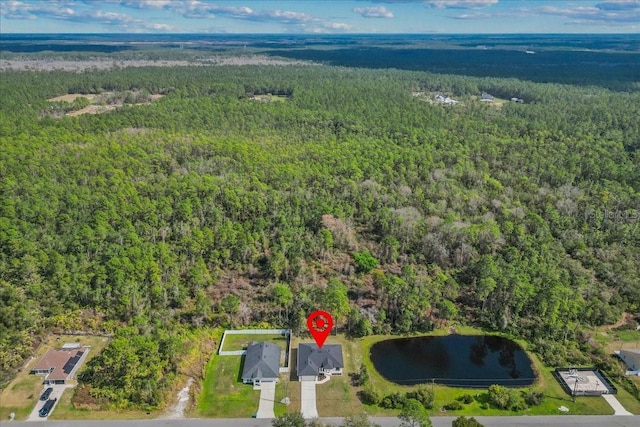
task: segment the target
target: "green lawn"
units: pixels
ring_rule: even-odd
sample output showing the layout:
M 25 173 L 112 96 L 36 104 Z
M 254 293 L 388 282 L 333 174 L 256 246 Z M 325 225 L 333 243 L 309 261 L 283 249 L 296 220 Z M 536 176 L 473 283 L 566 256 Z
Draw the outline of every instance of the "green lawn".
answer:
M 14 413 L 16 420 L 24 420 L 28 416 L 38 400 L 40 393 L 44 390 L 42 383 L 43 377 L 29 374 L 23 371 L 7 387 L 0 395 L 0 419 L 5 420 L 9 419 L 9 414 Z
M 273 343 L 281 347 L 283 355 L 286 350 L 287 338 L 277 334 L 226 334 L 223 346 L 222 351 L 231 351 L 244 350 L 252 342 L 262 342 L 264 341 Z
M 244 417 L 249 418 L 257 411 L 260 392 L 256 390 L 250 385 L 243 384 L 240 379 L 243 357 L 239 356 L 221 356 L 215 355 L 206 367 L 206 374 L 196 409 L 196 416 L 223 418 L 235 418 Z

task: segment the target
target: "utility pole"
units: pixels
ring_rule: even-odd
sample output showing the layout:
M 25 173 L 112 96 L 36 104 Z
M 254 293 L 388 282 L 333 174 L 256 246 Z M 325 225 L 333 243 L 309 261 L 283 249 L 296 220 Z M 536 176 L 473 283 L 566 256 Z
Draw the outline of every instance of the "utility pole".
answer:
M 578 378 L 576 378 L 575 381 L 573 395 L 573 402 L 577 401 L 576 400 L 577 388 L 578 382 Z

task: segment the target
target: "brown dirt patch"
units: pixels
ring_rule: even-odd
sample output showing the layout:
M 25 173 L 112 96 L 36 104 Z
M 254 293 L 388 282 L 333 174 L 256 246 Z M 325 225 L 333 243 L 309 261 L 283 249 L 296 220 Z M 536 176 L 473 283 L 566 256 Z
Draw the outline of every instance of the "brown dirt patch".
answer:
M 48 101 L 53 102 L 67 102 L 72 103 L 78 98 L 82 97 L 86 98 L 90 100 L 92 100 L 97 96 L 94 94 L 81 94 L 75 93 L 77 94 L 69 94 L 63 95 L 48 99 Z

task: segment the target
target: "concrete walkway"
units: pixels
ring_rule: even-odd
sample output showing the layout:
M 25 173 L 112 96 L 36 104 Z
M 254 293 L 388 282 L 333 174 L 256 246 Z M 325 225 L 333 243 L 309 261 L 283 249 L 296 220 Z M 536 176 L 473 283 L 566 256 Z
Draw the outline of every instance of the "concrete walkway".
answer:
M 274 409 L 275 396 L 275 392 L 276 382 L 264 382 L 260 384 L 260 391 L 259 407 L 255 418 L 275 418 Z
M 315 381 L 301 381 L 301 412 L 304 418 L 315 418 L 319 417 L 316 405 L 316 385 Z
M 617 399 L 614 395 L 608 394 L 602 394 L 603 397 L 609 404 L 614 410 L 614 415 L 620 415 L 629 416 L 633 415 L 633 414 L 627 411 Z

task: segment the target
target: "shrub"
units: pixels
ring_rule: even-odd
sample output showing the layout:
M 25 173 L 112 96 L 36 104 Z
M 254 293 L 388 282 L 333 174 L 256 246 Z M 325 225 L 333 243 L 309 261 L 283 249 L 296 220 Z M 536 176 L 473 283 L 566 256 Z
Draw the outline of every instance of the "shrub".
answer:
M 362 403 L 370 405 L 376 405 L 380 403 L 380 394 L 372 387 L 366 387 L 359 392 L 359 396 Z
M 527 408 L 527 404 L 514 391 L 502 386 L 493 384 L 495 385 L 490 386 L 488 393 L 490 403 L 500 409 L 509 409 L 515 411 L 520 411 Z
M 474 397 L 468 394 L 464 394 L 456 399 L 466 404 L 469 404 L 473 402 L 474 401 Z
M 288 413 L 280 416 L 272 420 L 272 427 L 305 427 L 305 420 L 301 413 Z
M 367 368 L 364 364 L 362 364 L 356 377 L 354 383 L 354 385 L 358 386 L 362 386 L 366 385 L 369 381 L 369 376 Z
M 545 397 L 543 393 L 538 391 L 531 391 L 527 392 L 523 392 L 523 397 L 526 404 L 530 406 L 535 406 L 539 405 L 544 401 L 544 397 Z
M 366 251 L 358 252 L 354 253 L 354 258 L 356 266 L 357 273 L 368 273 L 374 269 L 378 264 L 378 260 L 369 253 L 371 252 L 364 250 Z
M 397 392 L 388 395 L 384 397 L 379 405 L 384 408 L 389 409 L 399 409 L 403 407 L 406 400 L 406 397 Z
M 452 424 L 452 427 L 482 427 L 484 426 L 475 419 L 476 418 L 470 417 L 472 418 L 467 418 L 463 416 L 461 416 L 454 420 Z
M 527 404 L 514 392 L 510 390 L 509 393 L 509 401 L 508 408 L 513 411 L 522 411 L 528 408 Z
M 409 392 L 405 395 L 407 399 L 414 399 L 418 401 L 427 409 L 432 409 L 434 401 L 434 394 L 432 390 L 426 387 L 421 387 L 415 391 Z
M 510 404 L 510 391 L 505 387 L 498 385 L 494 384 L 489 387 L 488 392 L 489 402 L 493 405 L 500 409 L 505 409 L 509 408 Z
M 449 411 L 453 411 L 462 409 L 463 407 L 462 403 L 456 400 L 457 401 L 453 401 L 445 405 L 444 408 Z

